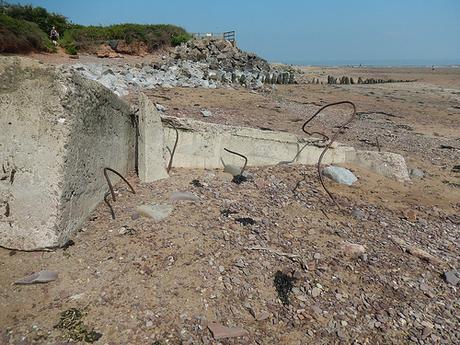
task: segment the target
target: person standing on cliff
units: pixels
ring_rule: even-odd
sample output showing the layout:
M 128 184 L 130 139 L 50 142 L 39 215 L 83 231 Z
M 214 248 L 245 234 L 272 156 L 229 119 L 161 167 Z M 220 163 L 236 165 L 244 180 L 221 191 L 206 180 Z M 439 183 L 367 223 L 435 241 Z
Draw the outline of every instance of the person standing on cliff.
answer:
M 59 38 L 59 34 L 55 27 L 56 26 L 53 26 L 51 31 L 50 33 L 50 37 L 54 45 L 57 46 L 57 42 Z

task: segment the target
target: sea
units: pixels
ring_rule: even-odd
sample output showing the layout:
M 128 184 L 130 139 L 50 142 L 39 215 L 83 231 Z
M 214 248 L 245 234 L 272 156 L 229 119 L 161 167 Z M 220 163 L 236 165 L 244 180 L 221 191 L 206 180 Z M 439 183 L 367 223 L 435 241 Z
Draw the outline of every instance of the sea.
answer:
M 303 66 L 337 67 L 390 67 L 397 68 L 399 67 L 404 68 L 417 67 L 430 68 L 435 67 L 440 68 L 444 67 L 449 68 L 460 68 L 460 58 L 458 59 L 410 59 L 404 60 L 398 59 L 390 60 L 392 59 L 380 60 L 355 60 L 325 59 L 321 60 L 307 59 L 284 59 L 280 62 L 287 64 Z

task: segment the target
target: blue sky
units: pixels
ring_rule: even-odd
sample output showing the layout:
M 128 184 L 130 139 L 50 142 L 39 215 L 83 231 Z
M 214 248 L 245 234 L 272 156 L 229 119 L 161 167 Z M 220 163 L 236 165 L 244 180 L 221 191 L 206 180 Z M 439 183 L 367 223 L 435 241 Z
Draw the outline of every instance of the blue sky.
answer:
M 132 0 L 128 1 L 122 0 L 30 0 L 17 2 L 41 6 L 49 10 L 63 14 L 76 23 L 102 25 L 127 22 L 148 23 L 163 23 L 180 25 L 190 32 L 219 32 L 236 29 L 238 44 L 242 49 L 255 52 L 271 61 L 308 64 L 329 63 L 414 63 L 427 64 L 460 63 L 460 0 L 286 0 L 282 1 L 268 0 L 229 0 L 225 1 L 211 0 Z

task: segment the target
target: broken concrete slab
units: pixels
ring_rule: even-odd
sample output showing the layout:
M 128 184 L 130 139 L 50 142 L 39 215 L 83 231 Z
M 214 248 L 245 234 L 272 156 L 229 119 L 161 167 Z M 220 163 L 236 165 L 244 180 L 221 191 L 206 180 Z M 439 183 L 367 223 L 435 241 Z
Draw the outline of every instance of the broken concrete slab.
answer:
M 408 170 L 404 159 L 401 155 L 389 152 L 367 151 L 356 150 L 355 158 L 350 161 L 351 164 L 355 164 L 381 175 L 388 177 L 390 177 L 402 182 L 410 180 Z
M 139 127 L 138 150 L 138 163 L 139 177 L 142 182 L 148 183 L 169 177 L 165 167 L 165 162 L 163 154 L 164 140 L 164 134 L 160 114 L 156 107 L 148 98 L 145 94 L 141 93 L 139 99 Z
M 135 134 L 130 107 L 102 85 L 84 78 L 67 67 L 45 65 L 31 59 L 15 57 L 0 57 L 0 161 L 1 169 L 9 178 L 0 180 L 0 205 L 9 211 L 0 213 L 0 246 L 13 249 L 32 250 L 61 246 L 67 242 L 70 236 L 81 224 L 103 198 L 107 188 L 103 173 L 103 167 L 110 167 L 125 175 L 134 164 L 134 148 Z
M 247 166 L 262 166 L 292 163 L 296 164 L 315 165 L 324 149 L 324 143 L 316 138 L 300 138 L 293 134 L 284 132 L 266 131 L 257 129 L 208 123 L 186 118 L 178 118 L 169 116 L 163 118 L 166 145 L 172 147 L 176 138 L 176 134 L 170 123 L 174 124 L 179 132 L 179 140 L 174 159 L 174 167 L 212 169 L 223 168 L 229 165 L 242 166 L 243 162 L 241 157 L 225 152 L 224 148 L 241 153 L 248 158 Z M 359 166 L 387 177 L 406 182 L 409 178 L 404 158 L 398 154 L 386 152 L 362 151 L 335 142 L 323 157 L 322 164 L 350 164 Z

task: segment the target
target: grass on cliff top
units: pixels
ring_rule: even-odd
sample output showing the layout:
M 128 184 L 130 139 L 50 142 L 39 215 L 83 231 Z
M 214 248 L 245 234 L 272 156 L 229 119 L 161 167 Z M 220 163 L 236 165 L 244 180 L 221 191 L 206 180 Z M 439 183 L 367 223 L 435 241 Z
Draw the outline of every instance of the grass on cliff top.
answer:
M 188 40 L 192 37 L 182 28 L 177 26 L 164 24 L 154 25 L 130 24 L 117 24 L 109 26 L 88 26 L 74 25 L 65 32 L 65 41 L 74 43 L 75 47 L 79 50 L 88 50 L 99 44 L 108 42 L 112 40 L 123 40 L 129 43 L 139 41 L 145 43 L 150 51 L 152 51 L 166 45 L 176 45 Z
M 66 49 L 69 54 L 76 54 L 78 50 L 91 52 L 99 45 L 114 40 L 125 40 L 128 44 L 133 42 L 140 41 L 146 44 L 150 52 L 163 46 L 172 45 L 178 45 L 189 40 L 191 36 L 183 28 L 172 25 L 166 25 L 120 24 L 108 26 L 84 26 L 71 23 L 65 16 L 50 12 L 41 7 L 34 7 L 30 5 L 4 4 L 0 9 L 2 16 L 0 24 L 0 52 L 23 53 L 35 50 L 42 51 L 48 51 L 53 49 L 48 36 L 51 29 L 54 25 L 60 34 L 60 45 Z
M 42 51 L 51 52 L 56 50 L 48 37 L 40 28 L 37 24 L 21 19 L 16 19 L 4 14 L 0 13 L 0 53 L 27 53 L 35 51 Z

